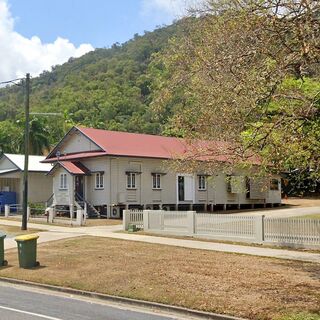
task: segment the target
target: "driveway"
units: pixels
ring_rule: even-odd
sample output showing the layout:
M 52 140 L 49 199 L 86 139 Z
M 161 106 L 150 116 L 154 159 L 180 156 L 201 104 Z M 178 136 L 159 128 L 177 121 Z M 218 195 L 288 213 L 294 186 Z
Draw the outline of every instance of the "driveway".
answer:
M 288 208 L 266 209 L 263 210 L 251 211 L 250 210 L 246 212 L 236 213 L 234 213 L 238 215 L 251 216 L 264 215 L 268 217 L 279 217 L 283 218 L 288 217 L 294 217 L 308 215 L 316 214 L 320 214 L 320 206 L 316 207 L 308 207 Z

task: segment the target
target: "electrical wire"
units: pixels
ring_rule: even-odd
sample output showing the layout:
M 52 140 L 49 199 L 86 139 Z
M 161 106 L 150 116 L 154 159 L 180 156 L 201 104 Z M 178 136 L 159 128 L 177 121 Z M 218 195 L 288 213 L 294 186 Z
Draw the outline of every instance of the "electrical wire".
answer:
M 0 82 L 0 85 L 5 84 L 13 83 L 11 84 L 20 85 L 14 82 L 16 81 L 20 81 L 24 79 L 25 78 L 18 78 L 16 79 L 5 81 Z

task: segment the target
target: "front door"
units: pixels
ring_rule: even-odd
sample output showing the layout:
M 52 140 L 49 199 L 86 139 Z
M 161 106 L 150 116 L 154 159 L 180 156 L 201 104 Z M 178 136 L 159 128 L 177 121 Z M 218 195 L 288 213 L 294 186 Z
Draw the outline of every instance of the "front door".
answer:
M 178 175 L 177 184 L 178 200 L 179 202 L 184 201 L 194 201 L 194 178 L 192 175 L 188 174 L 183 174 L 185 175 Z
M 180 201 L 184 201 L 185 199 L 184 181 L 184 176 L 178 176 L 178 200 Z
M 84 198 L 84 176 L 75 176 L 75 191 L 78 196 L 80 196 L 83 200 Z

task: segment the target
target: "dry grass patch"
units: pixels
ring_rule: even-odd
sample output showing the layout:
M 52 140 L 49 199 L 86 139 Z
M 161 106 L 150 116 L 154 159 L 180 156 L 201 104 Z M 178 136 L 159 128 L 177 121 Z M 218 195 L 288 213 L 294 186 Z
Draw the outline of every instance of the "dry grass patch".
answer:
M 311 219 L 320 219 L 320 213 L 318 214 L 314 214 L 306 215 L 298 217 L 298 218 Z
M 24 234 L 35 233 L 43 231 L 44 230 L 36 229 L 31 229 L 33 228 L 26 230 L 21 230 L 21 227 L 15 226 L 1 225 L 0 223 L 0 233 L 3 232 L 1 233 L 9 234 L 15 236 Z
M 320 198 L 305 198 L 291 197 L 287 199 L 282 199 L 282 203 L 291 206 L 310 207 L 314 207 L 319 206 L 320 208 Z
M 122 224 L 122 220 L 118 219 L 87 219 L 86 222 L 86 226 L 107 226 L 116 225 L 120 225 Z
M 214 312 L 223 313 L 254 319 L 271 319 L 286 314 L 302 312 L 320 313 L 320 268 L 318 264 L 297 262 L 241 255 L 182 248 L 103 238 L 84 237 L 82 238 L 70 239 L 39 245 L 38 258 L 44 268 L 29 270 L 21 270 L 17 267 L 18 263 L 16 250 L 9 250 L 6 256 L 10 266 L 0 271 L 0 276 L 10 277 L 63 286 L 146 300 L 154 301 Z

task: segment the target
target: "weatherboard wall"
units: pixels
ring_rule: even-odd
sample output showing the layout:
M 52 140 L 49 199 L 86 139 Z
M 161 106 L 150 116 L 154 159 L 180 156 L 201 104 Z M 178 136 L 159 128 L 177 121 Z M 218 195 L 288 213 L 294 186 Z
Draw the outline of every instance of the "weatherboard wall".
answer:
M 73 153 L 92 151 L 97 151 L 101 150 L 100 148 L 89 139 L 80 132 L 78 131 L 72 133 L 68 136 L 66 138 L 61 144 L 58 148 L 61 155 Z

